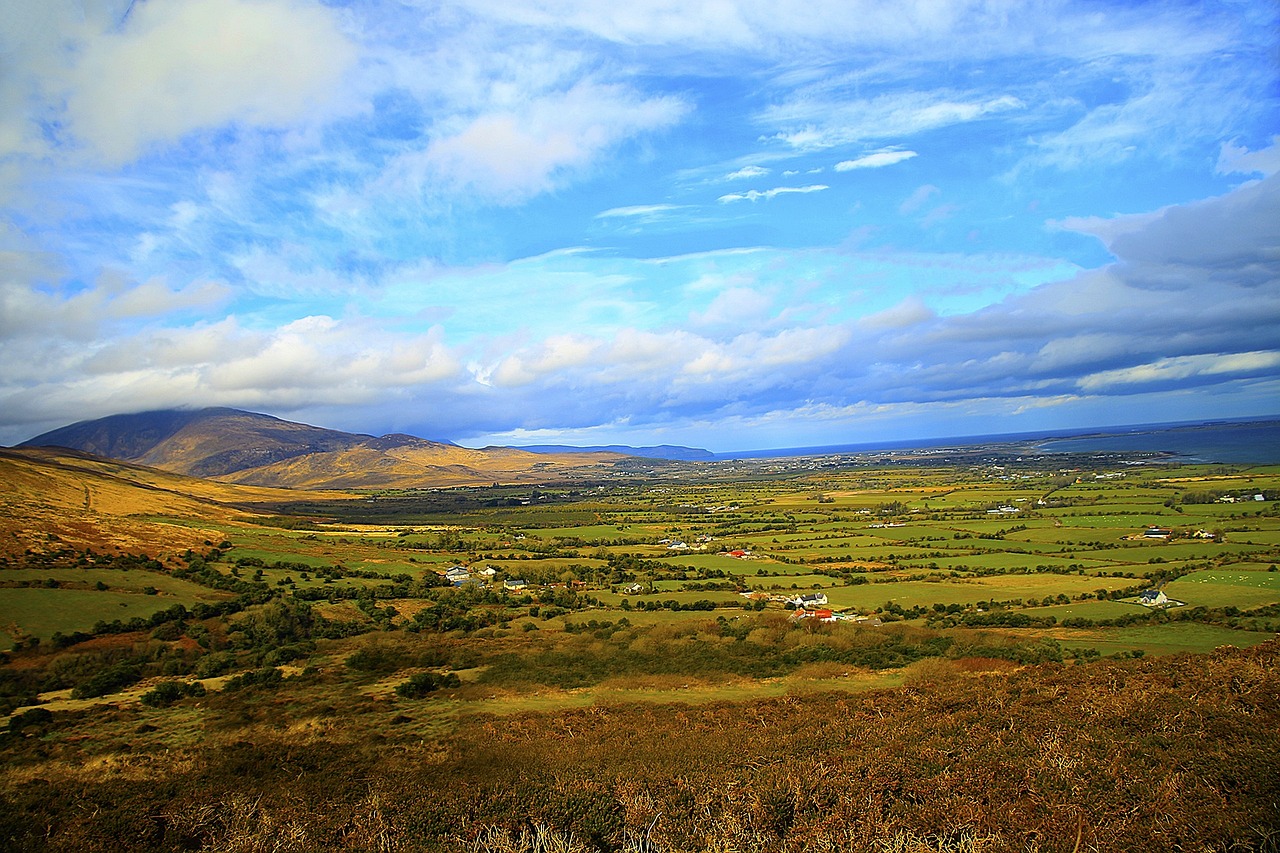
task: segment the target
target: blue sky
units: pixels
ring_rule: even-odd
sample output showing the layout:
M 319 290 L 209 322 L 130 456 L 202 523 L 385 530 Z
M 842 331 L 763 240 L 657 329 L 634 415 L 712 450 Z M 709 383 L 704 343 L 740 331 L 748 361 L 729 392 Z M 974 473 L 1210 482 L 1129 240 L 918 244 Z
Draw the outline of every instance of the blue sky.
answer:
M 1269 0 L 1218 3 L 840 2 L 500 0 L 304 2 L 297 0 L 0 0 L 0 444 L 74 421 L 146 409 L 222 404 L 364 433 L 405 432 L 467 444 L 687 444 L 723 451 L 1280 413 L 1280 14 Z

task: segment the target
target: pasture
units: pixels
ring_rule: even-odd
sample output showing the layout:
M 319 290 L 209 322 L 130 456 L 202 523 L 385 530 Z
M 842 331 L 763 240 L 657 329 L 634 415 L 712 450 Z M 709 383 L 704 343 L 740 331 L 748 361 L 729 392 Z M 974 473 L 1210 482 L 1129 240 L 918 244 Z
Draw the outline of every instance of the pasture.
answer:
M 1280 603 L 1280 572 L 1254 571 L 1230 568 L 1225 569 L 1194 572 L 1165 585 L 1164 590 L 1169 597 L 1182 601 L 1191 606 L 1253 608 Z
M 207 602 L 214 598 L 208 590 L 200 589 L 197 595 L 180 596 L 106 590 L 30 588 L 0 588 L 0 623 L 11 636 L 17 634 L 48 640 L 56 633 L 90 632 L 97 622 L 128 621 L 136 617 L 146 618 L 157 612 L 179 604 L 190 606 L 202 600 Z

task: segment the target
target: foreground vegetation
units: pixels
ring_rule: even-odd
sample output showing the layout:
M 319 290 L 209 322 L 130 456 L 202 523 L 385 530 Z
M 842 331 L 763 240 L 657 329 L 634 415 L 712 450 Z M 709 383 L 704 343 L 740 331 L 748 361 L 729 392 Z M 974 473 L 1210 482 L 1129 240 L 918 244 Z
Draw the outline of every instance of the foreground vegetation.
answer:
M 3 517 L 52 519 L 56 537 L 14 532 L 0 560 L 0 624 L 12 646 L 0 671 L 0 712 L 10 714 L 0 747 L 0 837 L 6 850 L 435 850 L 1277 850 L 1280 687 L 1275 674 L 1280 610 L 1280 468 L 1174 465 L 1142 457 L 1038 457 L 1020 450 L 947 458 L 836 458 L 728 463 L 659 463 L 617 481 L 564 487 L 425 490 L 313 496 L 206 489 L 166 514 L 152 471 L 139 499 L 128 493 L 129 471 L 112 470 L 117 513 L 81 464 L 27 478 L 68 503 L 16 489 Z

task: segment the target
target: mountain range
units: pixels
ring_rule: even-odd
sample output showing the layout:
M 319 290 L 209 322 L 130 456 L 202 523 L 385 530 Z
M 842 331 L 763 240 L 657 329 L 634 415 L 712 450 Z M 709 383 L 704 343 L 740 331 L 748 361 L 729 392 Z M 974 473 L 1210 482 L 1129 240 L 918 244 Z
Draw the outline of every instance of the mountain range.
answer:
M 111 416 L 58 428 L 23 442 L 19 447 L 64 447 L 99 456 L 195 477 L 249 485 L 304 489 L 405 488 L 528 482 L 541 483 L 610 475 L 618 463 L 635 454 L 621 449 L 583 451 L 575 448 L 526 449 L 503 447 L 472 449 L 402 434 L 375 436 L 327 429 L 283 420 L 272 416 L 226 408 L 207 408 L 198 410 L 167 410 Z M 711 454 L 687 448 L 666 448 L 675 451 Z

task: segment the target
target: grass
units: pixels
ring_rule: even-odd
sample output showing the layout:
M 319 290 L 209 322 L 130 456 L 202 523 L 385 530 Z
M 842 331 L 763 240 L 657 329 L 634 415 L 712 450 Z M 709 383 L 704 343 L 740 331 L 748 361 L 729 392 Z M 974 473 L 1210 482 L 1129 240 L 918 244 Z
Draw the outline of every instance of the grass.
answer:
M 146 587 L 152 587 L 162 595 L 171 597 L 187 605 L 197 601 L 210 603 L 230 596 L 160 572 L 146 571 L 137 569 L 123 570 L 96 568 L 65 567 L 61 568 L 9 568 L 0 570 L 0 582 L 9 583 L 55 581 L 65 586 L 90 587 L 101 582 L 115 592 L 141 593 Z M 0 602 L 6 593 L 1 593 Z
M 1126 579 L 1070 575 L 1029 574 L 1023 575 L 991 576 L 933 582 L 907 581 L 892 583 L 875 583 L 824 590 L 833 607 L 871 610 L 890 602 L 906 608 L 936 604 L 975 604 L 989 600 L 1004 601 L 1017 599 L 1040 598 L 1051 595 L 1065 594 L 1069 596 L 1104 588 L 1108 590 L 1122 588 L 1134 582 Z
M 202 590 L 200 596 L 150 595 L 111 591 L 19 588 L 0 590 L 0 624 L 10 628 L 17 626 L 19 632 L 46 640 L 56 632 L 68 634 L 78 631 L 90 631 L 97 621 L 127 621 L 135 617 L 146 617 L 177 604 L 191 605 L 201 600 L 212 600 L 208 590 Z
M 1116 628 L 1074 629 L 1052 629 L 1046 633 L 1060 641 L 1066 647 L 1075 649 L 1094 648 L 1106 655 L 1137 650 L 1158 655 L 1185 653 L 1208 653 L 1221 646 L 1234 646 L 1238 648 L 1249 648 L 1275 639 L 1274 633 L 1239 630 L 1219 626 L 1188 623 L 1171 623 L 1160 625 L 1145 625 Z
M 1228 569 L 1194 572 L 1164 586 L 1164 590 L 1168 596 L 1194 606 L 1199 605 L 1210 607 L 1234 606 L 1245 609 L 1280 603 L 1280 572 L 1249 571 L 1232 568 Z

